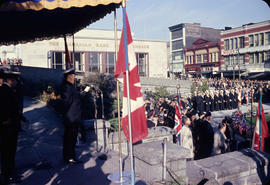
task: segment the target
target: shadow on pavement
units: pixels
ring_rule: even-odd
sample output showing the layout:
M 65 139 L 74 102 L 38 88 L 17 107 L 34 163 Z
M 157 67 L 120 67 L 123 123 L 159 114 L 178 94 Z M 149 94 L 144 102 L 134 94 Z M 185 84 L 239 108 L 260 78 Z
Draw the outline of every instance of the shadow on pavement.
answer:
M 84 146 L 76 147 L 76 152 L 79 159 L 83 161 L 81 164 L 69 165 L 65 163 L 62 158 L 62 142 L 64 130 L 62 123 L 61 116 L 56 113 L 53 109 L 49 107 L 44 103 L 30 99 L 26 99 L 24 111 L 24 116 L 29 120 L 29 124 L 23 128 L 19 135 L 15 166 L 16 166 L 18 174 L 21 178 L 22 182 L 19 185 L 41 185 L 46 184 L 79 185 L 86 185 L 99 184 L 106 185 L 111 183 L 107 178 L 107 174 L 104 174 L 102 167 L 106 161 L 98 158 L 94 158 L 91 154 L 92 141 L 88 141 Z

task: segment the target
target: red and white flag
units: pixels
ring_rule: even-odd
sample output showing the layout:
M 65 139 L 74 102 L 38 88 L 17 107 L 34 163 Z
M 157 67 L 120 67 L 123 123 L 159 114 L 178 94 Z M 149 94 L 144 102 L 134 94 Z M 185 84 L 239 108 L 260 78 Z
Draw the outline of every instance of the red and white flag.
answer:
M 175 107 L 175 116 L 174 121 L 175 119 L 175 125 L 174 129 L 176 130 L 176 136 L 178 136 L 182 127 L 182 120 L 181 107 L 179 106 L 182 106 L 177 103 L 177 105 Z
M 257 114 L 256 118 L 255 127 L 253 138 L 252 148 L 256 149 L 257 150 L 265 151 L 265 138 L 269 137 L 268 136 L 268 127 L 265 116 L 263 106 L 260 100 L 259 99 L 258 106 Z M 260 140 L 260 135 L 261 137 L 261 143 Z
M 64 35 L 64 39 L 65 49 L 65 55 L 66 69 L 68 69 L 72 67 L 71 64 L 70 54 L 68 48 L 67 44 L 66 35 Z
M 132 131 L 132 142 L 135 143 L 148 136 L 148 131 L 145 113 L 144 102 L 143 97 L 141 91 L 141 86 L 135 54 L 133 50 L 133 42 L 130 28 L 128 20 L 127 15 L 126 15 L 127 41 L 127 47 L 128 51 L 125 51 L 124 38 L 124 29 L 122 29 L 122 33 L 120 43 L 117 61 L 115 71 L 115 76 L 119 81 L 123 82 L 123 97 L 122 118 L 121 122 L 123 131 L 127 139 L 129 140 L 129 135 L 128 112 L 128 103 L 127 92 L 126 73 L 126 69 L 125 52 L 128 52 L 129 76 L 130 101 Z

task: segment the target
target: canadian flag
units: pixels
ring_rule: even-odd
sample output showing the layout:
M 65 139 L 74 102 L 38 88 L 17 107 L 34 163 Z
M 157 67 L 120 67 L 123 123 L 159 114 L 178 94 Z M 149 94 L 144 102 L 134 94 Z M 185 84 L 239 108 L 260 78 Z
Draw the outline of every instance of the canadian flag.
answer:
M 115 77 L 121 82 L 123 82 L 123 101 L 122 114 L 122 118 L 121 122 L 124 133 L 129 142 L 128 106 L 128 101 L 130 101 L 132 132 L 132 143 L 135 143 L 148 136 L 148 131 L 146 119 L 145 112 L 143 97 L 141 91 L 141 87 L 137 64 L 134 50 L 133 49 L 133 42 L 130 28 L 127 16 L 125 13 L 123 16 L 126 16 L 126 31 L 127 33 L 125 41 L 124 28 L 123 26 L 122 32 L 119 49 L 118 56 L 116 64 L 115 73 Z M 126 70 L 126 53 L 128 56 L 128 63 L 129 83 L 129 87 L 127 87 Z M 130 100 L 128 100 L 127 95 L 127 88 L 131 89 L 130 90 Z M 125 42 L 127 43 L 127 47 L 125 47 Z
M 268 136 L 268 127 L 265 116 L 263 106 L 260 100 L 258 103 L 258 109 L 256 118 L 255 127 L 253 138 L 252 148 L 256 149 L 257 150 L 265 151 L 265 140 Z

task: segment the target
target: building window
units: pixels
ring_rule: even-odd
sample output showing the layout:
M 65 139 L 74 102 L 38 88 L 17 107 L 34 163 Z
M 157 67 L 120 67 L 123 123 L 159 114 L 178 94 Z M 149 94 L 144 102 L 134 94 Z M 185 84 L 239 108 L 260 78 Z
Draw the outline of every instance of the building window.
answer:
M 230 65 L 230 60 L 228 56 L 227 55 L 224 59 L 225 61 L 225 65 L 228 66 Z
M 51 52 L 53 53 L 52 56 L 53 56 L 52 59 L 52 68 L 55 69 L 65 69 L 65 65 L 63 61 L 63 52 Z
M 233 59 L 234 60 L 233 56 L 229 56 L 229 64 L 230 66 L 234 64 L 233 61 L 234 63 Z
M 203 54 L 203 63 L 208 63 L 208 59 L 207 54 Z
M 254 64 L 254 54 L 252 53 L 253 54 L 249 54 L 249 62 L 250 64 Z
M 172 41 L 172 50 L 176 50 L 184 48 L 183 47 L 183 40 L 181 39 L 182 40 Z
M 254 36 L 253 35 L 249 35 L 249 47 L 253 47 L 254 45 Z
M 265 58 L 264 62 L 270 62 L 270 51 L 266 51 L 265 54 Z
M 235 38 L 234 41 L 234 48 L 237 49 L 238 47 L 238 38 Z
M 89 55 L 89 72 L 94 72 L 98 73 L 101 72 L 100 66 L 101 62 L 100 58 L 101 54 L 102 53 L 94 52 L 90 52 Z
M 180 30 L 176 30 L 171 32 L 172 40 L 179 38 L 182 38 L 183 36 L 183 32 L 181 28 Z
M 179 51 L 177 52 L 172 52 L 172 60 L 183 60 L 184 58 L 184 56 L 183 51 Z
M 219 60 L 219 54 L 220 53 L 216 52 L 216 62 L 220 61 Z
M 255 41 L 254 45 L 257 46 L 259 45 L 259 35 L 257 34 L 256 33 L 255 38 L 254 43 Z
M 136 57 L 138 68 L 139 76 L 147 76 L 147 64 L 148 54 L 146 53 L 136 53 Z
M 266 32 L 265 35 L 265 45 L 270 45 L 270 32 Z
M 233 45 L 233 39 L 230 39 L 230 45 L 229 49 L 233 49 L 234 48 Z
M 259 45 L 263 46 L 264 44 L 264 33 L 260 33 L 259 41 Z
M 239 38 L 240 48 L 244 48 L 244 37 L 241 37 Z
M 244 64 L 244 55 L 240 55 L 239 58 L 239 60 L 240 64 Z
M 229 50 L 229 39 L 226 39 L 225 42 L 225 50 Z
M 196 55 L 196 63 L 202 63 L 201 55 Z
M 113 52 L 110 52 L 106 53 L 106 73 L 113 74 L 114 74 L 114 70 L 115 56 Z
M 263 53 L 259 53 L 261 54 L 260 58 L 260 62 L 263 63 L 264 63 L 264 52 L 261 52 Z
M 71 63 L 73 63 L 73 60 L 75 64 L 75 69 L 79 71 L 83 71 L 83 65 L 81 59 L 81 53 L 79 52 L 75 52 L 74 56 L 75 60 L 74 61 L 73 58 L 73 52 L 71 52 L 70 56 L 71 54 Z
M 255 53 L 254 60 L 255 65 L 256 64 L 259 63 L 259 53 Z

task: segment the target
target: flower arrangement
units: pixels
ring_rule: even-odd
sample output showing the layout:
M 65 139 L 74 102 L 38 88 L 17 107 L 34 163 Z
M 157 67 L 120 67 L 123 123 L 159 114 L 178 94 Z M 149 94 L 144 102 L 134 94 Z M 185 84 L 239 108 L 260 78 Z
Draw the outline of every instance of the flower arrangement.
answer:
M 233 125 L 235 129 L 239 131 L 239 132 L 244 138 L 249 139 L 251 138 L 252 132 L 252 128 L 247 123 L 246 117 L 246 113 L 243 114 L 240 110 L 236 110 L 238 111 L 233 112 L 232 117 L 234 125 L 233 123 Z

